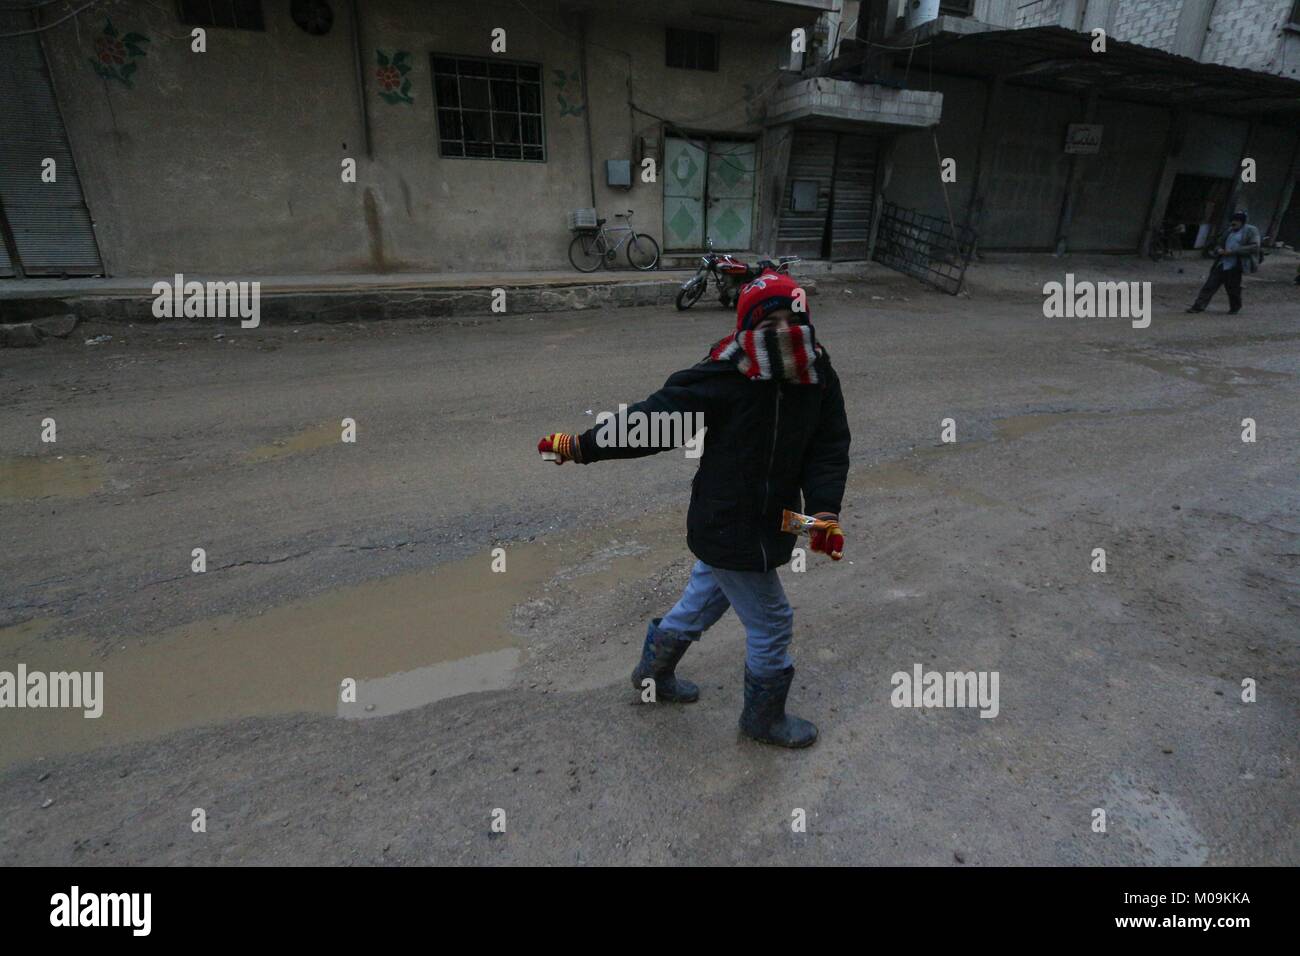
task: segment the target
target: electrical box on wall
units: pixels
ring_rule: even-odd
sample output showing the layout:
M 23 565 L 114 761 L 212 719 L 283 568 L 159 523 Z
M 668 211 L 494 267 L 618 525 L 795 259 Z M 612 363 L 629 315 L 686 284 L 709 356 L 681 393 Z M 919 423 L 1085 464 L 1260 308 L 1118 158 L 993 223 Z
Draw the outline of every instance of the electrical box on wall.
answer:
M 818 203 L 819 182 L 815 180 L 793 180 L 791 187 L 791 212 L 816 212 Z
M 637 138 L 637 166 L 640 167 L 646 158 L 653 159 L 656 165 L 661 163 L 660 151 L 660 138 L 656 135 L 651 136 L 641 136 Z
M 607 186 L 631 189 L 631 164 L 629 160 L 611 160 L 606 160 L 606 166 Z

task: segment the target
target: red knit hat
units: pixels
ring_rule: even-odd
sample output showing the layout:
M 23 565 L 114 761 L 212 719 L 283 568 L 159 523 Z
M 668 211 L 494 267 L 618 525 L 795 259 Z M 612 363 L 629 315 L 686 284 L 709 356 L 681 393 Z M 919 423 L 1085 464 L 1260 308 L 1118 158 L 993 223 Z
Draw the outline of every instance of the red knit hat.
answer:
M 810 324 L 806 301 L 799 286 L 790 276 L 767 271 L 742 288 L 737 304 L 737 331 L 751 329 L 773 312 L 784 309 L 794 312 L 798 324 Z M 796 296 L 803 300 L 803 311 L 796 311 L 794 307 Z

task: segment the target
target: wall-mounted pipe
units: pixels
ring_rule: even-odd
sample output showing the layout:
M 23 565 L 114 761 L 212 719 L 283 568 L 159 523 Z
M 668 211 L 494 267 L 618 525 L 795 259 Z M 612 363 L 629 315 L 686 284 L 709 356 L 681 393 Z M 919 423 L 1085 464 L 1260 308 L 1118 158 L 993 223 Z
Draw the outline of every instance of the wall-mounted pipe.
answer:
M 357 0 L 351 0 L 350 9 L 353 27 L 353 53 L 358 102 L 362 123 L 365 149 L 367 158 L 373 158 L 372 130 L 365 89 L 361 23 Z

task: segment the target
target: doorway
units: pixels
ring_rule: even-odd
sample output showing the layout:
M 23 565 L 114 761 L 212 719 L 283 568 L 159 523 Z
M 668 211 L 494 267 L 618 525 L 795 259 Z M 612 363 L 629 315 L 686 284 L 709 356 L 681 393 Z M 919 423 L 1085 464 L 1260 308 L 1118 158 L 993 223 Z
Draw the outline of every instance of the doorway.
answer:
M 1200 249 L 1212 241 L 1225 214 L 1232 188 L 1232 179 L 1180 173 L 1176 175 L 1164 215 L 1164 221 L 1176 227 L 1175 234 L 1181 237 L 1181 244 L 1183 249 Z
M 664 245 L 666 250 L 696 250 L 705 248 L 710 239 L 717 250 L 743 251 L 749 249 L 752 240 L 755 198 L 757 149 L 755 141 L 718 138 L 668 136 L 665 141 L 664 196 Z

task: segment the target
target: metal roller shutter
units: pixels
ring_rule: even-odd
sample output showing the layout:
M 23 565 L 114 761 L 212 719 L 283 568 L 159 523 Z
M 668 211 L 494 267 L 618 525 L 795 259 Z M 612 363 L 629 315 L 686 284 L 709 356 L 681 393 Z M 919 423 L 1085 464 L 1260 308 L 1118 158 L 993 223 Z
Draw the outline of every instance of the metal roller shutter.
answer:
M 813 259 L 821 257 L 830 205 L 830 198 L 836 151 L 836 136 L 833 132 L 799 131 L 794 132 L 780 215 L 777 226 L 777 253 Z M 793 192 L 796 182 L 810 182 L 817 183 L 816 210 L 797 213 L 793 211 Z
M 0 197 L 23 271 L 29 275 L 95 275 L 103 272 L 92 225 L 37 35 L 0 37 Z M 0 11 L 0 35 L 32 29 L 31 16 Z M 42 162 L 48 158 L 56 161 L 56 182 L 42 182 Z M 7 263 L 0 259 L 0 271 Z
M 836 260 L 866 260 L 868 237 L 872 215 L 878 140 L 873 137 L 849 135 L 841 135 L 837 146 L 831 203 L 831 259 Z
M 794 134 L 777 233 L 778 253 L 799 255 L 805 258 L 821 258 L 827 255 L 836 260 L 865 259 L 873 208 L 878 138 L 870 136 L 843 134 L 833 132 L 800 130 Z M 795 184 L 816 183 L 816 210 L 793 212 Z

